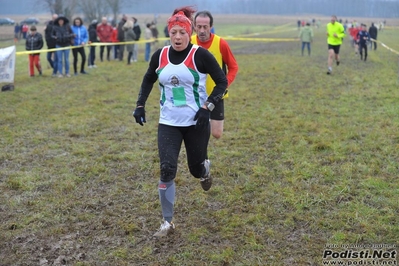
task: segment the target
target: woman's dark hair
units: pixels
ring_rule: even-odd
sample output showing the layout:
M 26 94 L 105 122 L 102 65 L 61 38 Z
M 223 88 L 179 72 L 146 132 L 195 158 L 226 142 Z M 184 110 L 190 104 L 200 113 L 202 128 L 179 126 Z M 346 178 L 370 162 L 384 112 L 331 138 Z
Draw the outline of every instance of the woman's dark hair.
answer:
M 76 26 L 75 21 L 77 20 L 81 21 L 80 22 L 81 27 L 83 25 L 83 21 L 80 17 L 76 17 L 73 21 L 73 26 Z
M 210 27 L 214 26 L 213 25 L 213 18 L 212 14 L 208 11 L 204 10 L 206 11 L 200 11 L 197 13 L 196 14 L 194 19 L 194 23 L 195 21 L 198 16 L 203 17 L 209 17 L 210 19 Z
M 193 14 L 195 14 L 196 10 L 193 6 L 183 6 L 185 7 L 176 8 L 173 13 L 172 16 L 181 11 L 183 12 L 186 17 L 190 19 L 190 21 L 193 21 Z

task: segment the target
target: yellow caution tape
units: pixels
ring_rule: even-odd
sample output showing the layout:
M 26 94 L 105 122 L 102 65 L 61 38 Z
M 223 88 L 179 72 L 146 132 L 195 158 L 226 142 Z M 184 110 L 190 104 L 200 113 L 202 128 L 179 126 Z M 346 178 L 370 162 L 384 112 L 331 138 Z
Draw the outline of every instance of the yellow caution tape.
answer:
M 383 47 L 396 54 L 399 55 L 399 52 L 389 47 L 380 41 L 378 41 L 372 38 L 370 38 L 371 41 L 376 42 L 382 45 Z
M 159 38 L 156 40 L 154 39 L 142 41 L 119 42 L 115 43 L 109 43 L 97 42 L 89 44 L 76 46 L 70 46 L 57 48 L 47 49 L 24 51 L 16 52 L 16 55 L 37 54 L 38 53 L 51 52 L 63 50 L 73 49 L 81 47 L 100 46 L 122 45 L 127 44 L 131 44 L 148 43 L 152 43 L 158 40 L 169 40 L 169 38 Z
M 272 34 L 276 33 L 287 32 L 297 30 L 296 28 L 287 28 L 289 29 L 274 30 L 261 32 L 246 34 L 236 35 L 239 37 L 252 36 L 256 36 L 268 34 Z M 277 27 L 275 27 L 275 29 L 280 28 L 286 28 L 284 27 L 291 25 L 289 24 L 285 24 Z
M 296 41 L 299 39 L 289 38 L 248 38 L 230 37 L 225 37 L 222 39 L 229 40 L 246 41 L 255 41 L 272 42 L 277 42 L 292 41 Z
M 50 52 L 79 48 L 80 47 L 101 46 L 122 45 L 129 44 L 152 43 L 158 41 L 162 41 L 169 40 L 169 38 L 157 38 L 159 39 L 155 39 L 140 41 L 121 42 L 111 43 L 107 43 L 97 42 L 89 44 L 76 46 L 70 46 L 57 48 L 37 50 L 27 51 L 22 51 L 16 52 L 16 55 L 23 55 Z M 247 38 L 233 37 L 229 36 L 231 37 L 221 37 L 226 40 L 241 41 L 253 41 L 272 42 L 295 41 L 297 41 L 297 39 L 289 38 Z

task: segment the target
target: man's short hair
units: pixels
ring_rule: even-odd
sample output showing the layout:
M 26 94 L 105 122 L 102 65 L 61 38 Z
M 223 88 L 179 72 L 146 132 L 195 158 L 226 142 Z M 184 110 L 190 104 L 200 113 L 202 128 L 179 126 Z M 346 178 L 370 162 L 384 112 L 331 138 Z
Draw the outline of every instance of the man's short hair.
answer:
M 194 18 L 194 24 L 196 20 L 196 19 L 198 16 L 205 17 L 209 17 L 210 19 L 210 27 L 214 26 L 213 25 L 213 18 L 212 14 L 208 11 L 204 10 L 205 11 L 201 11 L 197 12 Z
M 36 31 L 37 29 L 35 25 L 33 25 L 30 27 L 30 31 Z

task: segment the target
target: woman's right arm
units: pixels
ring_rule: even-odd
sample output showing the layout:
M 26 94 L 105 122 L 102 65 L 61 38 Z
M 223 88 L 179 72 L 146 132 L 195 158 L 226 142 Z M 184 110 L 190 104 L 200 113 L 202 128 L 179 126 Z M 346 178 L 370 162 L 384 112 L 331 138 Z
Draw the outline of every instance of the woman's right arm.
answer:
M 140 89 L 136 106 L 145 106 L 148 97 L 152 90 L 153 86 L 153 84 L 157 81 L 158 77 L 156 70 L 158 68 L 161 49 L 158 49 L 152 56 L 146 73 L 143 78 Z

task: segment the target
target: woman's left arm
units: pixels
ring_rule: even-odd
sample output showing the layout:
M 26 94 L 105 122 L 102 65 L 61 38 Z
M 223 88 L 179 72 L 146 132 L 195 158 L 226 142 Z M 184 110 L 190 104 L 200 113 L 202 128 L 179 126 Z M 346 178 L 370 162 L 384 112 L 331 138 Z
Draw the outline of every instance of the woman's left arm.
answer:
M 217 103 L 222 98 L 228 85 L 227 79 L 225 74 L 216 60 L 212 54 L 207 50 L 205 48 L 199 47 L 194 57 L 195 62 L 197 66 L 197 68 L 200 72 L 209 74 L 215 83 L 215 86 L 212 91 L 208 98 L 208 102 Z

